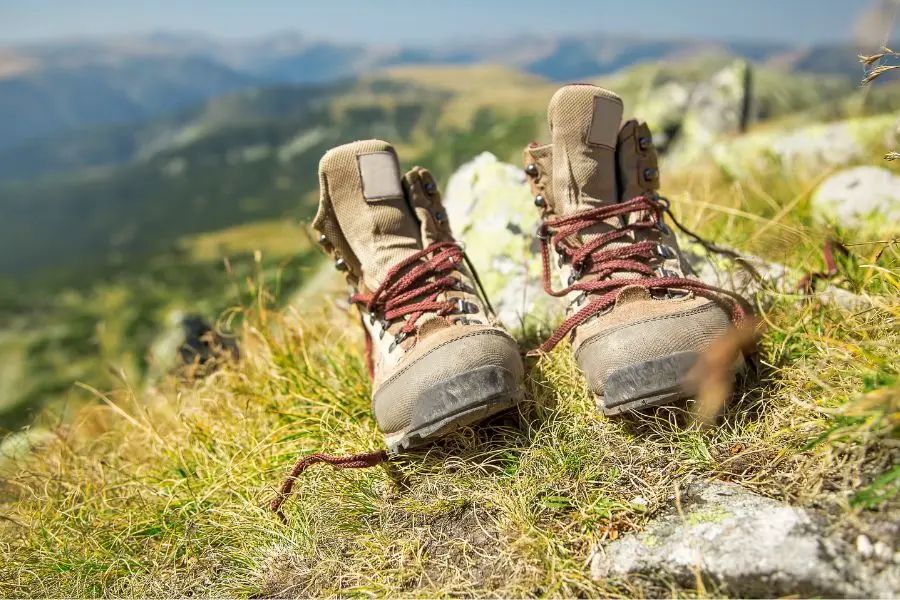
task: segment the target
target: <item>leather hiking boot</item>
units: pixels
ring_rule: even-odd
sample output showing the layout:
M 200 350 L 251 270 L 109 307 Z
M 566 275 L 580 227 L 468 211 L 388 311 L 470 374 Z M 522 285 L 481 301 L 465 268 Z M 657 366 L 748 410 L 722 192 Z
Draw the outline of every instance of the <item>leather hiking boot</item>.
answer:
M 544 217 L 537 232 L 542 244 L 545 291 L 568 301 L 566 321 L 541 348 L 547 352 L 569 334 L 575 355 L 600 408 L 607 416 L 676 401 L 695 395 L 686 375 L 710 343 L 744 318 L 745 310 L 740 300 L 693 277 L 679 250 L 675 236 L 664 220 L 669 201 L 659 196 L 658 158 L 648 126 L 634 119 L 622 123 L 623 103 L 613 92 L 591 85 L 569 85 L 555 92 L 547 111 L 552 139 L 549 145 L 532 144 L 525 151 L 525 166 L 536 204 Z
M 340 146 L 324 154 L 319 167 L 320 203 L 313 225 L 325 250 L 335 259 L 335 267 L 343 271 L 352 290 L 350 301 L 359 308 L 366 338 L 368 367 L 373 381 L 373 410 L 391 453 L 428 443 L 463 425 L 470 424 L 515 405 L 523 396 L 523 365 L 516 341 L 495 323 L 477 279 L 460 245 L 454 240 L 437 185 L 428 170 L 418 167 L 401 176 L 397 155 L 389 143 L 371 139 Z

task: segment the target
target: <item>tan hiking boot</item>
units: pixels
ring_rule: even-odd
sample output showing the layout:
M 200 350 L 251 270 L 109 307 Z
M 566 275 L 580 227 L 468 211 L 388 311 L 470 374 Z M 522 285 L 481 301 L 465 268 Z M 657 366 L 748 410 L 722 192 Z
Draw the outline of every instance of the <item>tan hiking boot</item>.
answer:
M 460 245 L 455 243 L 436 183 L 428 170 L 417 167 L 401 177 L 397 156 L 391 144 L 372 139 L 336 147 L 325 154 L 319 166 L 320 204 L 313 224 L 326 251 L 334 257 L 336 268 L 343 270 L 353 291 L 350 301 L 359 307 L 367 342 L 367 356 L 373 383 L 373 405 L 375 417 L 391 452 L 421 445 L 465 424 L 472 423 L 515 405 L 523 396 L 523 366 L 516 341 L 495 324 Z
M 539 230 L 543 248 L 545 290 L 568 300 L 567 320 L 541 348 L 548 351 L 570 333 L 574 354 L 603 413 L 611 415 L 678 400 L 694 395 L 684 377 L 704 350 L 745 313 L 740 303 L 691 276 L 686 262 L 682 260 L 674 234 L 663 220 L 669 202 L 659 196 L 658 160 L 648 126 L 632 119 L 622 124 L 623 101 L 611 92 L 592 85 L 569 85 L 558 90 L 550 102 L 548 113 L 552 142 L 543 146 L 533 144 L 525 150 L 525 169 L 544 219 Z

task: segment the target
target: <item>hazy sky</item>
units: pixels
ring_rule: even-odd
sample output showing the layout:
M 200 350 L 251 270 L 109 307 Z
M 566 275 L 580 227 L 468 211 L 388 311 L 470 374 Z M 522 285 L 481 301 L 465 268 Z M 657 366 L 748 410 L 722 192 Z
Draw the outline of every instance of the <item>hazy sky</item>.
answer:
M 368 42 L 420 42 L 450 40 L 455 38 L 504 36 L 533 32 L 559 33 L 603 32 L 651 36 L 755 39 L 793 41 L 798 44 L 848 39 L 855 19 L 873 0 L 417 0 L 0 0 L 0 43 L 69 36 L 124 34 L 158 30 L 197 31 L 223 37 L 248 37 L 279 31 L 298 30 L 319 38 Z

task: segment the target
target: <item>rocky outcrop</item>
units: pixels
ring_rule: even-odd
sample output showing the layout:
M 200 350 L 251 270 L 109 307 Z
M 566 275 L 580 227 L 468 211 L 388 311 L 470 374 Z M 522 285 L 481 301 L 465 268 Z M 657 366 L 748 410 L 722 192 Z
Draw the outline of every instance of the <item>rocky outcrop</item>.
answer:
M 235 339 L 219 332 L 200 314 L 184 314 L 179 311 L 173 311 L 168 318 L 169 323 L 165 330 L 159 334 L 152 344 L 149 352 L 150 366 L 148 373 L 148 382 L 153 383 L 165 376 L 173 373 L 198 374 L 197 368 L 214 368 L 224 360 L 239 360 L 240 352 Z
M 759 496 L 733 484 L 718 482 L 698 482 L 689 486 L 667 512 L 652 521 L 641 531 L 596 548 L 591 559 L 591 573 L 597 579 L 643 577 L 659 580 L 675 580 L 685 587 L 696 587 L 698 578 L 728 594 L 746 597 L 770 597 L 786 595 L 840 597 L 888 597 L 900 594 L 900 567 L 893 562 L 890 549 L 877 557 L 874 551 L 865 556 L 849 543 L 828 533 L 812 512 Z

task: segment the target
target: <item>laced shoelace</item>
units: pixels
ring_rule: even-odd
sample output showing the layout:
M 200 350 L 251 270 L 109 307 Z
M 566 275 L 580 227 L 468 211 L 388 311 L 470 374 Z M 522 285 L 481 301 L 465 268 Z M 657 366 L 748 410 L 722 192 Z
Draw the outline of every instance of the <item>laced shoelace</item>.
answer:
M 660 244 L 651 240 L 644 240 L 617 247 L 606 247 L 614 241 L 628 239 L 632 232 L 662 228 L 664 215 L 668 210 L 668 201 L 658 196 L 640 196 L 625 202 L 586 210 L 570 215 L 547 219 L 540 224 L 538 234 L 541 244 L 544 290 L 557 298 L 575 291 L 582 291 L 589 302 L 564 321 L 551 337 L 538 348 L 548 353 L 574 329 L 592 317 L 612 307 L 621 291 L 628 286 L 639 286 L 647 289 L 680 290 L 708 298 L 727 307 L 734 323 L 738 324 L 746 318 L 747 312 L 737 294 L 696 280 L 680 276 L 661 275 L 646 262 L 654 258 L 669 258 L 659 253 Z M 586 229 L 609 219 L 643 212 L 645 219 L 635 221 L 601 234 L 580 245 L 572 245 L 567 240 L 579 235 Z M 551 247 L 573 268 L 573 275 L 563 289 L 554 291 L 551 280 Z M 616 272 L 628 272 L 636 274 L 635 278 L 608 278 Z
M 354 294 L 349 298 L 352 303 L 360 304 L 371 315 L 382 314 L 385 325 L 405 317 L 405 322 L 395 338 L 394 344 L 399 344 L 416 330 L 419 318 L 430 312 L 443 317 L 460 311 L 460 299 L 438 300 L 439 296 L 450 291 L 467 291 L 461 281 L 451 275 L 463 262 L 467 264 L 474 280 L 478 286 L 487 308 L 492 312 L 492 308 L 487 300 L 476 272 L 460 246 L 454 242 L 437 242 L 399 262 L 390 269 L 377 289 L 370 294 Z

